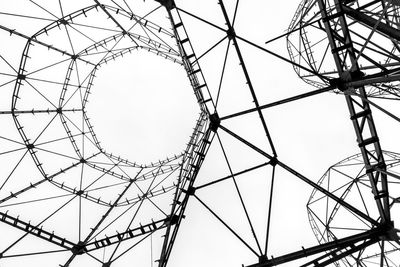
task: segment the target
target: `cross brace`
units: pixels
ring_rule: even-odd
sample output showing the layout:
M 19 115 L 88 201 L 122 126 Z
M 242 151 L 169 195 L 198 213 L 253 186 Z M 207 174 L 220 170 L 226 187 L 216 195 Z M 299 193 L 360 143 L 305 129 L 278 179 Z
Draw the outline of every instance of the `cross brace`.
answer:
M 391 219 L 390 212 L 388 186 L 386 174 L 377 172 L 376 167 L 386 170 L 386 166 L 377 132 L 373 118 L 366 91 L 363 85 L 356 87 L 341 87 L 340 84 L 350 83 L 356 80 L 362 79 L 363 75 L 359 67 L 356 53 L 351 38 L 350 33 L 345 16 L 346 11 L 357 13 L 340 0 L 334 0 L 335 5 L 331 7 L 326 7 L 326 1 L 318 0 L 318 4 L 320 9 L 325 30 L 330 44 L 331 50 L 339 76 L 336 82 L 338 82 L 338 88 L 344 92 L 345 97 L 354 129 L 357 137 L 357 142 L 361 152 L 366 170 L 366 173 L 370 181 L 373 195 L 380 215 L 380 219 L 382 223 L 389 223 Z M 362 96 L 360 99 L 350 94 L 354 91 L 358 91 L 358 94 Z M 362 19 L 366 20 L 363 14 Z

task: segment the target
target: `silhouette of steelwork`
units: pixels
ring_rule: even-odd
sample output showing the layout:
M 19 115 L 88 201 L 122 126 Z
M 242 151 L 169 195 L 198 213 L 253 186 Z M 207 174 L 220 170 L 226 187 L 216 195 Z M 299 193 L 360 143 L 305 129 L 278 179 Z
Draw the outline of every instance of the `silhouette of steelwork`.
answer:
M 317 184 L 321 184 L 320 185 L 344 199 L 354 204 L 360 210 L 379 220 L 380 216 L 379 211 L 374 203 L 374 199 L 369 197 L 372 189 L 369 179 L 367 175 L 361 153 L 345 159 L 330 167 Z M 307 205 L 310 222 L 314 233 L 316 237 L 321 244 L 336 240 L 351 233 L 360 233 L 368 231 L 372 228 L 370 224 L 356 215 L 342 208 L 338 203 L 334 203 L 318 192 L 314 190 Z M 396 231 L 387 233 L 386 238 L 381 238 L 375 243 L 361 250 L 356 254 L 352 254 L 342 259 L 340 264 L 335 264 L 338 266 L 367 266 L 374 265 L 393 266 L 397 265 L 400 249 Z M 399 187 L 397 178 L 388 176 L 388 181 L 390 192 L 389 197 L 390 201 L 389 206 L 391 212 L 395 216 L 398 203 Z M 387 164 L 387 170 L 396 174 L 399 163 L 399 154 L 390 152 L 382 151 Z
M 129 265 L 171 267 L 171 258 L 179 253 L 176 246 L 193 201 L 212 217 L 250 256 L 237 263 L 250 267 L 274 266 L 288 263 L 294 266 L 397 266 L 400 261 L 398 231 L 393 214 L 399 200 L 397 167 L 399 155 L 385 150 L 375 112 L 399 123 L 400 119 L 387 101 L 398 101 L 399 40 L 399 1 L 302 0 L 286 33 L 261 44 L 250 40 L 236 28 L 240 6 L 239 1 L 215 1 L 220 17 L 218 23 L 197 14 L 196 6 L 191 10 L 182 2 L 171 0 L 145 1 L 152 8 L 145 14 L 136 13 L 135 6 L 123 1 L 95 1 L 65 13 L 66 3 L 60 0 L 56 9 L 62 16 L 53 14 L 54 8 L 29 0 L 31 5 L 45 14 L 39 17 L 0 11 L 0 16 L 41 22 L 33 25 L 34 29 L 15 28 L 11 23 L 0 24 L 0 31 L 23 42 L 17 63 L 7 52 L 1 51 L 1 87 L 8 105 L 1 105 L 0 161 L 8 163 L 0 176 L 0 223 L 7 235 L 0 248 L 0 263 L 12 259 L 22 260 L 39 256 L 65 267 L 83 263 L 88 266 L 124 266 Z M 167 63 L 180 65 L 185 71 L 199 111 L 199 115 L 185 149 L 179 154 L 145 164 L 113 154 L 103 147 L 90 120 L 90 95 L 103 66 L 111 61 L 116 62 L 127 53 L 149 53 L 165 59 Z M 346 104 L 360 153 L 333 165 L 318 182 L 277 156 L 279 134 L 274 133 L 271 120 L 266 111 L 326 93 L 333 95 L 340 94 Z M 289 188 L 276 188 L 276 183 L 288 175 L 307 185 L 313 190 L 307 206 L 308 218 L 317 240 L 314 245 L 272 256 L 276 244 L 272 242 L 274 211 L 281 206 L 275 199 L 278 194 L 287 194 Z M 261 67 L 266 55 L 292 66 L 299 77 L 317 89 L 286 97 L 265 99 L 264 91 L 270 87 L 259 78 L 271 72 Z M 277 40 L 287 40 L 288 58 L 268 48 L 268 44 Z M 228 194 L 237 201 L 224 201 L 222 210 L 214 206 Z M 207 28 L 211 32 L 202 32 L 193 26 L 193 21 Z M 216 54 L 221 55 L 221 69 L 215 70 Z M 155 23 L 160 15 L 167 18 L 165 26 Z M 212 32 L 219 37 L 202 47 L 204 40 L 211 39 Z M 218 191 L 216 198 L 207 199 L 210 189 Z M 252 57 L 244 47 L 260 54 L 260 59 Z M 248 200 L 256 196 L 265 198 L 265 202 Z M 253 210 L 261 207 L 264 217 Z M 152 246 L 144 248 L 146 242 Z

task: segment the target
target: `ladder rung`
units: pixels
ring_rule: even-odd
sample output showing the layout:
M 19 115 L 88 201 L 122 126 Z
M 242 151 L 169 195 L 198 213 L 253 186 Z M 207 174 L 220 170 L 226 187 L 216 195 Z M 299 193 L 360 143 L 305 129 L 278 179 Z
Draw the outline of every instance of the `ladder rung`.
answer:
M 349 43 L 347 44 L 346 44 L 342 46 L 335 48 L 331 50 L 333 52 L 331 53 L 336 53 L 343 50 L 347 49 L 351 47 L 351 44 Z
M 207 144 L 211 144 L 211 142 L 209 140 L 205 139 L 203 139 L 203 142 Z
M 190 39 L 186 38 L 182 40 L 181 39 L 181 44 L 182 44 L 189 41 L 189 40 Z
M 383 162 L 378 162 L 378 163 L 370 165 L 371 166 L 367 166 L 366 171 L 366 173 L 371 173 L 377 171 L 377 169 L 385 170 L 386 168 L 386 164 Z
M 175 27 L 176 28 L 177 28 L 183 25 L 183 24 L 184 23 L 180 22 L 174 25 Z
M 337 12 L 337 13 L 329 15 L 322 19 L 323 21 L 324 22 L 337 18 L 341 16 L 343 16 L 344 13 L 342 12 Z
M 203 85 L 200 85 L 194 88 L 196 90 L 198 90 L 206 86 L 206 84 L 201 84 Z
M 372 144 L 379 141 L 379 138 L 377 136 L 373 136 L 373 137 L 368 138 L 359 143 L 359 147 L 364 147 L 368 145 Z
M 375 196 L 374 197 L 375 200 L 383 198 L 388 197 L 388 193 L 384 191 L 379 191 L 377 195 Z
M 189 74 L 192 75 L 201 71 L 202 70 L 198 69 L 193 71 Z
M 370 114 L 371 114 L 371 110 L 369 109 L 365 109 L 367 110 L 364 110 L 360 112 L 356 113 L 349 118 L 352 120 L 354 120 L 359 118 L 364 117 Z

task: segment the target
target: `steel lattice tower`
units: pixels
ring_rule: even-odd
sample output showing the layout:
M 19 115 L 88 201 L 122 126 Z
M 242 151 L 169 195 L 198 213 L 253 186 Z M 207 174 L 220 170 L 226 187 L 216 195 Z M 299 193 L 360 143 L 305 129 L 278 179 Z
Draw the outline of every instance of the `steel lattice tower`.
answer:
M 23 0 L 15 3 L 2 3 L 0 7 L 0 165 L 0 266 L 188 266 L 204 266 L 203 260 L 216 266 L 264 267 L 269 266 L 398 266 L 400 262 L 398 227 L 400 194 L 398 165 L 400 158 L 396 139 L 400 119 L 399 114 L 400 4 L 399 0 L 303 0 L 298 6 L 286 32 L 275 35 L 278 17 L 290 11 L 268 9 L 269 3 L 219 0 L 198 2 L 172 0 L 138 1 L 118 0 L 62 1 L 55 2 Z M 103 144 L 92 117 L 114 112 L 113 121 L 125 116 L 116 108 L 108 109 L 107 104 L 135 101 L 116 97 L 119 87 L 132 86 L 133 91 L 145 90 L 134 84 L 141 76 L 151 77 L 163 91 L 158 91 L 148 99 L 138 99 L 157 113 L 158 122 L 147 121 L 145 128 L 165 121 L 174 128 L 179 128 L 190 111 L 182 109 L 182 101 L 195 107 L 197 114 L 182 150 L 166 155 L 157 147 L 159 158 L 146 163 L 132 156 L 120 156 Z M 128 75 L 129 81 L 114 83 L 104 89 L 96 82 L 105 75 L 110 81 L 121 73 L 107 73 L 108 66 L 121 64 L 127 58 L 139 68 Z M 191 99 L 178 98 L 178 77 L 171 89 L 159 74 L 178 68 L 186 75 L 185 91 L 191 91 Z M 122 123 L 134 129 L 131 139 L 138 139 L 142 130 L 134 121 L 149 114 L 140 111 Z M 91 101 L 101 88 L 112 93 L 105 105 L 95 109 Z M 157 58 L 157 63 L 144 71 L 147 58 L 141 61 L 138 55 Z M 307 85 L 288 82 L 294 73 Z M 166 109 L 179 110 L 177 115 L 168 118 Z M 126 146 L 138 155 L 148 151 L 136 151 L 127 141 Z M 160 102 L 168 103 L 164 110 L 156 111 Z M 343 152 L 347 157 L 332 166 L 332 159 L 343 158 Z M 108 128 L 110 136 L 122 130 Z M 302 228 L 304 218 L 312 230 Z M 298 206 L 304 206 L 303 216 L 298 214 Z M 173 143 L 171 135 L 162 142 Z M 168 128 L 158 133 L 167 136 Z M 308 239 L 307 231 L 317 239 Z

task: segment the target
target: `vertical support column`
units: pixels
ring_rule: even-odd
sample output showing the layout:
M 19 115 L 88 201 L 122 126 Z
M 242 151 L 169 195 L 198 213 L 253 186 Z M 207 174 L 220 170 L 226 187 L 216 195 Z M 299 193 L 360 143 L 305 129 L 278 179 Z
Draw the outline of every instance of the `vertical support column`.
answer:
M 213 101 L 209 92 L 208 86 L 206 82 L 199 63 L 190 40 L 178 10 L 173 0 L 155 0 L 166 8 L 177 43 L 178 48 L 180 53 L 182 57 L 183 64 L 193 89 L 198 102 L 202 108 L 203 111 L 209 114 L 213 114 L 215 111 L 215 105 Z
M 166 8 L 177 43 L 179 51 L 182 57 L 182 61 L 202 113 L 196 127 L 195 133 L 188 145 L 187 150 L 189 155 L 182 163 L 183 165 L 181 170 L 174 202 L 171 209 L 171 218 L 174 218 L 175 222 L 167 226 L 158 266 L 163 267 L 167 266 L 170 255 L 182 220 L 190 197 L 194 195 L 195 191 L 193 186 L 210 145 L 218 126 L 215 120 L 220 120 L 216 112 L 215 105 L 211 97 L 206 81 L 186 30 L 174 1 L 175 0 L 155 0 Z
M 340 77 L 332 82 L 342 91 L 344 92 L 350 115 L 357 138 L 358 145 L 360 148 L 368 177 L 371 185 L 373 195 L 380 215 L 381 224 L 387 224 L 391 223 L 387 177 L 385 173 L 386 166 L 372 114 L 367 98 L 368 99 L 364 86 L 356 87 L 345 87 L 344 84 L 361 78 L 363 75 L 359 68 L 355 52 L 346 20 L 343 9 L 344 2 L 340 0 L 334 0 L 334 5 L 330 6 L 325 5 L 329 1 L 323 0 L 318 0 L 318 4 L 320 9 L 326 33 L 331 47 L 331 51 Z M 357 92 L 362 98 L 357 98 L 351 95 L 352 92 Z M 339 30 L 333 29 L 333 25 L 340 28 Z

